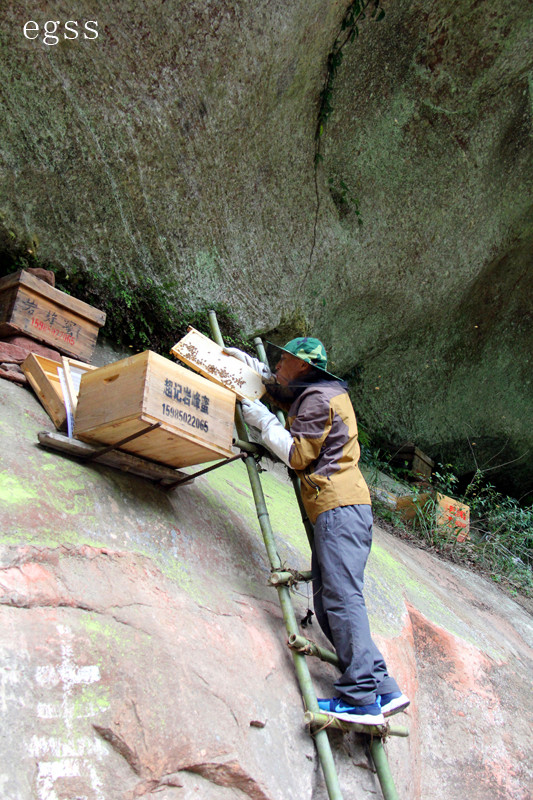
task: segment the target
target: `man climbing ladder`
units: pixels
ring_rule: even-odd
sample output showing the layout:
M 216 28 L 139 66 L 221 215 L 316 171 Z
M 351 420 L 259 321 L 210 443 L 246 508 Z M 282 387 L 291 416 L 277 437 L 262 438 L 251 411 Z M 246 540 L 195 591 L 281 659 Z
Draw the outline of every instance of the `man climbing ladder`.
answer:
M 369 490 L 358 466 L 359 457 L 356 418 L 345 384 L 327 371 L 327 357 L 323 344 L 317 339 L 305 337 L 292 340 L 283 348 L 268 344 L 270 360 L 275 366 L 274 372 L 258 360 L 235 348 L 225 350 L 262 374 L 270 398 L 288 412 L 287 428 L 259 401 L 242 401 L 243 416 L 247 424 L 259 430 L 263 444 L 300 476 L 303 503 L 314 527 L 314 542 L 312 554 L 313 589 L 315 613 L 323 631 L 335 648 L 343 674 L 334 684 L 339 695 L 330 699 L 318 699 L 318 705 L 324 713 L 342 720 L 371 725 L 384 724 L 384 717 L 404 710 L 410 702 L 389 674 L 383 657 L 371 637 L 363 592 L 364 571 L 370 550 L 372 537 L 372 513 Z

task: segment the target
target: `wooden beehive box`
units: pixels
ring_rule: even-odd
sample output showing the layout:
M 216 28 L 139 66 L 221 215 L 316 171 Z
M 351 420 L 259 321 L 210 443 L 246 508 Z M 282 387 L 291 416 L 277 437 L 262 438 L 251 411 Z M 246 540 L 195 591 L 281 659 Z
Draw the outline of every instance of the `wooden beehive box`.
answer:
M 23 371 L 38 398 L 54 423 L 55 427 L 60 430 L 65 429 L 67 424 L 67 418 L 63 390 L 59 371 L 71 368 L 81 371 L 88 371 L 96 369 L 90 365 L 70 359 L 66 359 L 64 364 L 52 360 L 34 353 L 30 353 L 21 365 Z
M 174 467 L 181 467 L 210 461 L 231 456 L 235 402 L 235 394 L 211 382 L 151 351 L 144 352 L 100 368 L 82 376 L 75 419 L 74 435 L 81 440 L 112 445 L 159 422 L 159 427 L 123 445 L 122 449 L 148 459 Z
M 223 352 L 223 348 L 211 339 L 190 326 L 186 335 L 171 348 L 171 353 L 177 358 L 210 380 L 233 391 L 239 399 L 246 398 L 252 400 L 259 398 L 266 392 L 260 375 L 241 361 Z
M 406 521 L 410 521 L 416 518 L 419 514 L 423 512 L 425 505 L 431 496 L 429 493 L 423 493 L 417 496 L 404 495 L 398 495 L 387 489 L 376 486 L 370 488 L 371 496 L 378 499 L 391 509 L 398 512 L 402 520 Z
M 45 282 L 23 270 L 0 279 L 0 337 L 19 333 L 23 333 L 39 341 L 44 342 L 65 354 L 86 362 L 91 360 L 100 327 L 104 325 L 106 317 L 105 313 L 76 298 L 54 288 Z
M 468 505 L 464 504 L 453 498 L 437 493 L 436 498 L 437 503 L 436 512 L 436 522 L 437 526 L 447 529 L 453 535 L 457 542 L 461 543 L 470 538 L 469 536 L 470 518 L 470 509 Z
M 393 454 L 392 459 L 393 464 L 403 465 L 407 464 L 412 475 L 417 478 L 430 479 L 435 465 L 434 461 L 430 458 L 412 443 L 405 443 L 400 448 L 395 448 L 390 444 L 389 448 Z

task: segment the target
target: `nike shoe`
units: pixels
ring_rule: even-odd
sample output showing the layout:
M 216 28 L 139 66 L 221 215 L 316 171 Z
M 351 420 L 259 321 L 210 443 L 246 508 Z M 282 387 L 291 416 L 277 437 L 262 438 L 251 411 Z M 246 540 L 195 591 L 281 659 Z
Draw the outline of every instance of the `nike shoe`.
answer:
M 391 692 L 377 697 L 377 702 L 381 705 L 381 710 L 384 716 L 390 716 L 406 709 L 410 702 L 410 700 L 401 692 Z
M 383 725 L 385 721 L 380 705 L 377 702 L 369 705 L 353 706 L 345 703 L 340 697 L 329 699 L 318 699 L 318 703 L 320 710 L 329 715 L 344 721 L 366 725 Z

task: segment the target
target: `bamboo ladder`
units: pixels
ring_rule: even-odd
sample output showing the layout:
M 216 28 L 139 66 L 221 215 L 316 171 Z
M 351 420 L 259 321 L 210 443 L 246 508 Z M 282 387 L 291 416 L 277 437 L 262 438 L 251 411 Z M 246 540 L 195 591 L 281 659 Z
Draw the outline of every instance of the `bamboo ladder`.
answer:
M 368 727 L 354 723 L 345 723 L 320 713 L 315 692 L 306 660 L 307 655 L 313 655 L 338 666 L 338 660 L 335 654 L 316 645 L 300 635 L 290 593 L 290 584 L 296 580 L 310 580 L 310 573 L 294 573 L 283 570 L 280 556 L 277 552 L 255 456 L 258 450 L 248 439 L 240 403 L 237 403 L 235 421 L 238 438 L 235 442 L 245 454 L 244 458 L 256 507 L 258 519 L 271 568 L 270 582 L 277 590 L 296 672 L 306 709 L 304 720 L 311 727 L 324 776 L 329 800 L 343 800 L 326 727 L 335 727 L 347 732 L 351 730 L 371 736 L 370 749 L 385 800 L 399 800 L 382 742 L 382 737 L 389 735 L 408 736 L 404 728 L 393 728 L 389 725 Z M 293 484 L 302 516 L 302 520 L 311 546 L 313 541 L 313 528 L 302 504 L 297 475 L 292 474 Z M 215 311 L 209 311 L 209 321 L 213 338 L 220 346 L 224 345 Z M 261 338 L 256 338 L 254 342 L 260 360 L 267 364 L 266 355 Z M 281 410 L 277 415 L 284 424 Z

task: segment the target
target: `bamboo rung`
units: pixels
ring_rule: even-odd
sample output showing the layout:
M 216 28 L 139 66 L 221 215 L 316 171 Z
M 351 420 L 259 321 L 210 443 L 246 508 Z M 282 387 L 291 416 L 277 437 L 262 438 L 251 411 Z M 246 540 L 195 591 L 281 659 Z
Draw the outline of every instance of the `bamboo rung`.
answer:
M 271 573 L 269 580 L 270 583 L 275 586 L 282 584 L 288 584 L 302 582 L 307 582 L 312 579 L 312 575 L 311 571 L 297 572 L 299 571 L 279 571 Z
M 335 666 L 339 666 L 338 656 L 333 652 L 319 646 L 315 643 L 300 635 L 293 634 L 289 636 L 288 643 L 289 648 L 307 655 L 318 657 L 319 659 L 332 664 Z
M 335 717 L 330 716 L 326 714 L 307 711 L 304 714 L 304 722 L 314 728 L 319 728 L 330 727 L 347 732 L 353 731 L 383 737 L 388 733 L 388 729 L 387 724 L 381 725 L 364 725 L 354 722 L 346 722 Z
M 410 734 L 406 728 L 399 726 L 391 726 L 388 721 L 383 725 L 364 725 L 353 722 L 346 722 L 335 717 L 332 717 L 326 714 L 307 711 L 304 714 L 304 722 L 312 728 L 318 728 L 331 727 L 346 732 L 357 732 L 380 737 L 381 738 L 390 735 L 395 736 L 406 737 Z

